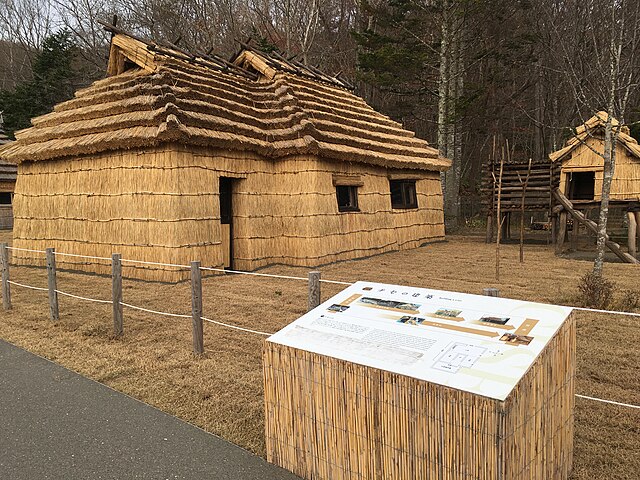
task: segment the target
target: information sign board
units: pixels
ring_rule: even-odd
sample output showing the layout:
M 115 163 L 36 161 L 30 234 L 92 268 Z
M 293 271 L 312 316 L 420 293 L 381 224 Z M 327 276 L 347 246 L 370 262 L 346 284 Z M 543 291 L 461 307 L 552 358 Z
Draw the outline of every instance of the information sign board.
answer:
M 507 299 L 367 282 L 357 282 L 270 337 L 267 341 L 408 376 L 499 400 L 505 400 L 570 314 L 571 308 Z

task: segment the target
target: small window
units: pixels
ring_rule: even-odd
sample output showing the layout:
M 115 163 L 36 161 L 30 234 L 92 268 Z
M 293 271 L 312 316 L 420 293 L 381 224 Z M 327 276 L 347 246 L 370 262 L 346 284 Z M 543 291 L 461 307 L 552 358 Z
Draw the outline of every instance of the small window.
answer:
M 11 205 L 12 203 L 12 194 L 9 192 L 0 192 L 0 205 Z
M 390 180 L 391 203 L 393 209 L 413 209 L 418 208 L 415 180 Z
M 336 193 L 338 206 L 338 210 L 341 212 L 359 211 L 358 204 L 357 192 L 358 188 L 357 186 L 344 186 L 340 185 L 336 187 Z

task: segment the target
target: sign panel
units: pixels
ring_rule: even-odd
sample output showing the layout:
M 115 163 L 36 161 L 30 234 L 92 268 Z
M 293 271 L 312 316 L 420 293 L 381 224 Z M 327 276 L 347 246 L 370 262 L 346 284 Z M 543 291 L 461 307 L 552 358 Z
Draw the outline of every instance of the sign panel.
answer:
M 268 341 L 404 375 L 500 400 L 506 398 L 571 312 L 572 308 L 492 297 L 367 282 L 357 282 L 270 337 Z

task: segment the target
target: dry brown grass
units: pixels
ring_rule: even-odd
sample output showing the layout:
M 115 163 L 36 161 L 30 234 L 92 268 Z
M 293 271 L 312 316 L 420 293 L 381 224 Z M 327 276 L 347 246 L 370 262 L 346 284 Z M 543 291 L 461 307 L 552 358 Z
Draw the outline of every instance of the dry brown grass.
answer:
M 111 307 L 60 297 L 61 320 L 56 324 L 49 322 L 46 293 L 12 288 L 14 310 L 2 313 L 0 337 L 164 410 L 264 456 L 261 360 L 261 337 L 205 324 L 205 356 L 197 359 L 191 353 L 190 320 L 150 315 L 125 309 L 125 337 L 111 339 Z M 451 236 L 449 242 L 358 260 L 323 266 L 323 278 L 350 281 L 359 279 L 477 293 L 487 286 L 499 287 L 502 296 L 556 303 L 568 303 L 574 299 L 579 278 L 590 269 L 591 263 L 554 257 L 551 247 L 527 246 L 524 265 L 518 263 L 518 245 L 502 246 L 502 282 L 494 282 L 495 246 L 484 244 L 479 236 Z M 578 393 L 640 405 L 639 344 L 640 320 L 636 318 L 579 312 L 578 317 Z M 635 479 L 640 468 L 640 411 L 576 398 L 576 439 L 574 480 Z M 230 275 L 204 279 L 205 316 L 273 333 L 305 312 L 306 288 L 305 282 Z M 124 280 L 124 299 L 129 303 L 177 313 L 190 313 L 189 284 L 166 285 Z M 60 272 L 57 288 L 73 293 L 106 299 L 110 296 L 110 278 Z M 607 264 L 604 273 L 623 289 L 638 291 L 640 287 L 640 267 L 625 264 Z M 13 280 L 46 287 L 46 275 L 40 268 L 12 268 Z M 306 269 L 274 266 L 265 272 L 306 276 Z M 340 291 L 340 286 L 323 285 L 323 299 Z M 9 239 L 9 234 L 0 232 L 0 242 Z

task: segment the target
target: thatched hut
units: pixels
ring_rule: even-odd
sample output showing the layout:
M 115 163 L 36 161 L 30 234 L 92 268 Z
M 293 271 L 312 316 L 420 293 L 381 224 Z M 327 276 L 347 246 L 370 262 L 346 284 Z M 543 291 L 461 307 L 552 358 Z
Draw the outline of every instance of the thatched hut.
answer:
M 16 164 L 5 161 L 0 158 L 0 229 L 10 229 L 13 225 L 13 214 L 12 210 L 13 194 L 15 187 L 17 172 Z M 3 126 L 2 112 L 0 112 L 0 147 L 11 142 L 9 138 L 5 133 Z
M 600 201 L 603 178 L 604 160 L 597 152 L 604 152 L 604 131 L 607 118 L 607 112 L 599 112 L 576 129 L 576 135 L 569 139 L 562 149 L 550 154 L 551 161 L 560 165 L 560 191 L 568 198 L 573 201 Z M 638 201 L 640 197 L 640 145 L 630 134 L 628 127 L 624 126 L 620 127 L 619 123 L 616 119 L 612 119 L 613 128 L 620 128 L 616 148 L 615 170 L 611 187 L 611 200 L 619 200 Z
M 417 246 L 444 238 L 440 173 L 450 165 L 437 151 L 398 123 L 377 112 L 350 91 L 346 82 L 299 63 L 245 48 L 231 63 L 211 54 L 194 55 L 174 47 L 146 41 L 113 29 L 107 78 L 77 92 L 74 99 L 57 105 L 52 113 L 32 120 L 33 127 L 17 133 L 17 142 L 0 152 L 0 156 L 18 163 L 19 173 L 15 197 L 14 246 L 35 249 L 55 247 L 58 251 L 106 257 L 117 251 L 125 258 L 182 264 L 198 258 L 205 265 L 251 270 L 272 263 L 311 266 Z M 153 279 L 170 280 L 181 277 L 144 264 L 124 274 Z M 107 271 L 107 266 L 85 265 L 85 260 L 63 257 L 59 260 L 90 271 Z M 27 252 L 20 252 L 17 261 L 33 262 Z

